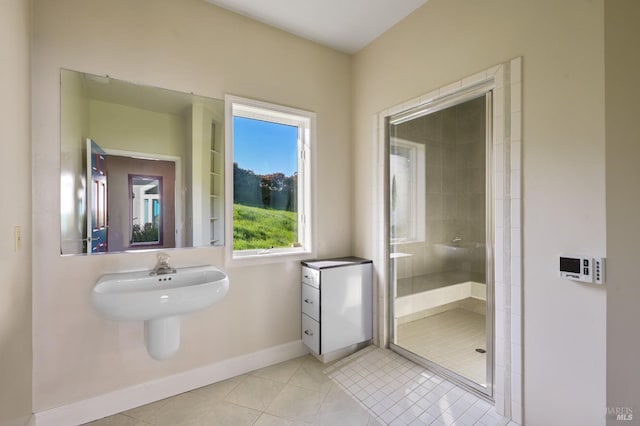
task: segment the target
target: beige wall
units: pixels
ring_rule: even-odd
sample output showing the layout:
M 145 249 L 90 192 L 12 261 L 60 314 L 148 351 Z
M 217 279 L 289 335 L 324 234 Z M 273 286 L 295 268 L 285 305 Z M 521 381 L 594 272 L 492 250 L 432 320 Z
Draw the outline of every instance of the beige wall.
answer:
M 350 136 L 351 116 L 350 57 L 228 12 L 200 0 L 156 0 L 87 2 L 82 0 L 34 1 L 33 25 L 34 99 L 33 131 L 34 161 L 34 230 L 35 235 L 33 288 L 34 331 L 33 390 L 35 412 L 299 339 L 300 288 L 299 283 L 300 265 L 296 260 L 268 265 L 228 269 L 232 286 L 225 300 L 211 309 L 183 318 L 182 347 L 175 357 L 162 363 L 149 358 L 143 345 L 143 324 L 110 322 L 99 317 L 90 304 L 89 293 L 97 278 L 105 272 L 152 267 L 155 263 L 155 253 L 118 254 L 60 257 L 59 227 L 59 68 L 73 69 L 139 83 L 220 98 L 229 93 L 315 111 L 318 117 L 317 166 L 317 195 L 318 256 L 351 254 L 351 193 L 349 184 L 351 159 Z M 173 265 L 184 266 L 211 263 L 224 267 L 223 249 L 177 249 L 170 252 Z
M 517 56 L 523 55 L 523 145 L 522 160 L 524 295 L 524 406 L 526 423 L 538 425 L 569 424 L 602 425 L 605 405 L 605 289 L 558 279 L 557 267 L 559 253 L 605 254 L 604 119 L 604 0 L 539 1 L 529 2 L 506 0 L 431 0 L 421 8 L 355 55 L 353 72 L 354 146 L 354 239 L 355 255 L 372 256 L 376 236 L 374 229 L 376 166 L 373 115 L 380 111 Z
M 638 338 L 638 304 L 640 300 L 640 287 L 638 283 L 638 256 L 637 243 L 640 239 L 639 215 L 640 207 L 640 169 L 637 164 L 640 157 L 640 127 L 638 102 L 640 98 L 640 87 L 637 81 L 637 71 L 640 67 L 640 28 L 637 23 L 640 16 L 640 3 L 635 0 L 622 0 L 605 3 L 605 53 L 606 123 L 607 256 L 607 408 L 633 408 L 633 422 L 617 422 L 614 416 L 608 418 L 608 424 L 640 424 L 640 369 L 638 365 L 640 342 Z
M 80 194 L 86 194 L 86 184 L 83 153 L 86 155 L 85 140 L 90 135 L 89 128 L 89 101 L 85 94 L 82 83 L 82 75 L 75 73 L 66 73 L 61 75 L 61 83 L 65 88 L 67 94 L 61 101 L 61 120 L 65 122 L 65 126 L 61 126 L 61 197 L 61 205 L 65 206 L 64 210 L 61 209 L 61 247 L 62 253 L 81 253 L 83 249 L 82 238 L 86 228 L 86 213 L 83 207 L 87 201 L 80 202 L 76 201 Z
M 0 283 L 0 426 L 25 424 L 31 412 L 31 206 L 30 79 L 30 62 L 29 45 L 30 41 L 29 2 L 21 0 L 3 0 L 1 4 L 0 23 L 0 130 L 0 144 L 3 154 L 0 158 L 0 171 L 1 175 L 0 192 L 12 208 L 0 208 L 0 269 L 2 276 Z M 18 251 L 14 250 L 14 226 L 20 226 L 22 230 L 22 248 Z
M 126 151 L 179 157 L 185 160 L 185 147 L 187 142 L 187 129 L 188 123 L 185 116 L 157 112 L 106 102 L 90 100 L 89 129 L 90 137 L 103 148 Z

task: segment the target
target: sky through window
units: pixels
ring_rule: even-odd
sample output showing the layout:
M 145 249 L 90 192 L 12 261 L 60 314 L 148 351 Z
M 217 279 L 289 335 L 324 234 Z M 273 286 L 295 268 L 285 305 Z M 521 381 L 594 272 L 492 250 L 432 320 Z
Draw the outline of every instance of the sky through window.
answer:
M 297 136 L 298 128 L 293 126 L 235 116 L 233 122 L 234 143 L 233 148 L 233 160 L 241 169 L 250 170 L 257 174 L 264 175 L 280 172 L 290 177 L 297 172 Z

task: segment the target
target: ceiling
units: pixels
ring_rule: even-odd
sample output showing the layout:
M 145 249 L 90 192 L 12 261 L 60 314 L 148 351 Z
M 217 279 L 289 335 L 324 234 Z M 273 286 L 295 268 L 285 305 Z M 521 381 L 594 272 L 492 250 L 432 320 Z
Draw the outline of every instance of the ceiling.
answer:
M 205 0 L 211 3 L 269 25 L 349 54 L 355 53 L 425 3 L 428 0 L 267 0 Z

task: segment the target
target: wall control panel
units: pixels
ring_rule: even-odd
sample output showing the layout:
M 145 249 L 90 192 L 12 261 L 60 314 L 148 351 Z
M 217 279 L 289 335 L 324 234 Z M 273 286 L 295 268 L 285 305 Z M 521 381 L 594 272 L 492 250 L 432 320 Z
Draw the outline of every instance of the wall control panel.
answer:
M 598 284 L 604 284 L 604 258 L 594 258 L 582 256 L 560 256 L 559 261 L 559 265 L 560 277 L 565 279 Z

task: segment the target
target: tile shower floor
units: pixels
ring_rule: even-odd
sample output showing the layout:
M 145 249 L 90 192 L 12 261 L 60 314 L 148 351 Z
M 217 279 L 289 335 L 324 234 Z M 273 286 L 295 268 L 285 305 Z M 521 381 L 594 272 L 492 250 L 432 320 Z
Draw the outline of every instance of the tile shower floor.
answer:
M 257 425 L 334 425 L 339 426 L 364 425 L 516 425 L 495 413 L 493 406 L 391 351 L 371 346 L 331 365 L 324 365 L 309 355 L 249 373 L 89 423 L 94 426 Z
M 493 405 L 464 390 L 409 360 L 389 350 L 371 346 L 328 367 L 324 372 L 370 411 L 380 424 L 397 425 L 487 425 L 517 425 L 496 413 Z
M 486 316 L 477 313 L 457 308 L 418 320 L 398 325 L 397 332 L 397 344 L 413 353 L 439 364 L 480 384 L 486 385 L 486 353 L 477 353 L 476 349 L 486 349 Z

